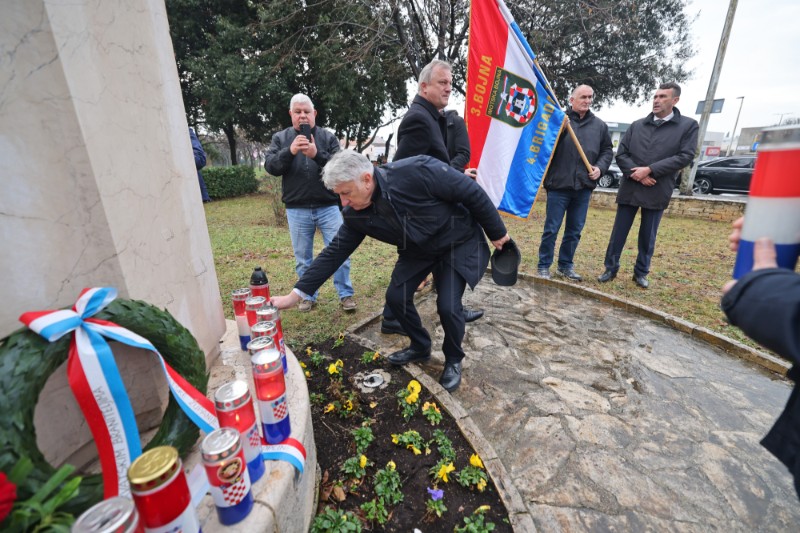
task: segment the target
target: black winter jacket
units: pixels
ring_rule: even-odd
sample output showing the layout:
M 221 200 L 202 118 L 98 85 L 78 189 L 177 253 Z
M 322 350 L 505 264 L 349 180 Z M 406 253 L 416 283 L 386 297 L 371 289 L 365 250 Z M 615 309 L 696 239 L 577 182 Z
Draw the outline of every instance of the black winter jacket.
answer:
M 677 108 L 673 108 L 674 115 L 672 119 L 660 126 L 655 126 L 653 113 L 642 119 L 635 121 L 626 132 L 618 148 L 616 159 L 618 165 L 623 173 L 623 177 L 617 196 L 616 203 L 641 207 L 649 209 L 663 210 L 668 207 L 679 171 L 692 162 L 696 150 L 699 126 L 695 120 L 682 116 Z M 654 186 L 646 186 L 629 178 L 633 167 L 650 166 L 651 176 L 657 181 Z
M 282 177 L 282 200 L 287 208 L 309 208 L 330 206 L 339 204 L 338 196 L 324 186 L 321 179 L 321 169 L 335 153 L 341 149 L 335 136 L 324 128 L 314 127 L 311 132 L 317 148 L 317 153 L 315 159 L 310 159 L 300 152 L 296 155 L 291 155 L 290 146 L 299 133 L 292 126 L 273 135 L 271 143 L 266 153 L 264 167 L 269 174 Z
M 722 299 L 722 308 L 732 324 L 739 327 L 752 338 L 794 364 L 787 375 L 796 384 L 783 411 L 761 444 L 780 460 L 794 476 L 795 489 L 800 497 L 800 388 L 797 383 L 800 379 L 800 304 L 800 275 L 787 269 L 773 268 L 754 271 L 742 277 Z
M 348 206 L 342 210 L 344 221 L 334 239 L 316 258 L 294 287 L 307 294 L 313 294 L 357 248 L 366 236 L 397 246 L 398 255 L 403 259 L 404 268 L 395 268 L 392 274 L 392 284 L 403 283 L 426 266 L 439 261 L 448 263 L 474 288 L 485 272 L 490 256 L 484 231 L 491 241 L 503 238 L 507 231 L 491 200 L 476 182 L 449 166 L 428 156 L 417 156 L 376 168 L 374 176 L 378 184 L 375 192 L 391 204 L 402 229 L 393 228 L 377 210 L 374 203 L 362 210 L 355 210 Z
M 593 189 L 597 186 L 596 180 L 591 180 L 588 176 L 588 172 L 569 133 L 564 128 L 558 142 L 543 183 L 546 190 L 570 190 Z M 601 175 L 607 172 L 613 157 L 613 149 L 607 125 L 589 110 L 581 120 L 578 113 L 570 109 L 567 113 L 574 131 L 588 160 L 592 165 L 600 168 Z

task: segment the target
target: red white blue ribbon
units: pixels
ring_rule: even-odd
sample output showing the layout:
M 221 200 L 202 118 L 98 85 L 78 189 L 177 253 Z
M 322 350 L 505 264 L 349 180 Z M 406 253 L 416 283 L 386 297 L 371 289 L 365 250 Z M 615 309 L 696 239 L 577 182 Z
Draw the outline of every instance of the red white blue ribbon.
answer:
M 67 365 L 68 381 L 95 440 L 103 473 L 104 499 L 118 495 L 130 497 L 127 471 L 131 463 L 142 454 L 140 438 L 132 406 L 106 338 L 137 348 L 148 350 L 157 355 L 172 394 L 183 411 L 206 435 L 219 427 L 213 403 L 172 368 L 148 340 L 114 323 L 92 317 L 117 297 L 117 291 L 113 287 L 84 289 L 74 307 L 69 310 L 39 311 L 23 313 L 19 318 L 26 326 L 52 343 L 73 331 Z M 306 451 L 300 441 L 290 438 L 279 445 L 269 445 L 262 441 L 262 460 L 286 460 L 295 467 L 299 475 L 303 473 Z
M 26 326 L 51 342 L 73 332 L 67 367 L 68 380 L 95 440 L 102 468 L 105 498 L 121 495 L 131 497 L 127 477 L 128 467 L 142 452 L 135 416 L 111 350 L 104 337 L 135 347 L 152 351 L 157 355 L 166 376 L 171 392 L 187 416 L 203 431 L 208 433 L 219 427 L 213 403 L 170 367 L 151 343 L 142 337 L 113 323 L 92 317 L 118 296 L 115 288 L 84 289 L 72 310 L 41 311 L 24 313 L 20 319 Z
M 262 437 L 262 460 L 280 460 L 288 462 L 294 466 L 297 471 L 297 475 L 302 475 L 304 471 L 304 464 L 306 457 L 306 452 L 302 443 L 295 439 L 290 437 L 281 443 L 276 445 L 268 445 Z

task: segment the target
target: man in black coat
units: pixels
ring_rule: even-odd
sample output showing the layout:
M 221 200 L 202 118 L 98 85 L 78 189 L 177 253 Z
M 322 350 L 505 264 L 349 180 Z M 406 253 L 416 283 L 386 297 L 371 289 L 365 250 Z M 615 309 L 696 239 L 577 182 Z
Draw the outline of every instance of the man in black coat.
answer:
M 344 221 L 332 243 L 321 252 L 288 295 L 273 298 L 271 303 L 281 309 L 291 308 L 307 294 L 312 293 L 356 250 L 366 236 L 397 246 L 398 257 L 386 295 L 386 302 L 410 338 L 409 348 L 390 354 L 387 360 L 396 365 L 429 360 L 431 353 L 431 339 L 416 310 L 413 299 L 416 287 L 432 271 L 437 291 L 437 309 L 444 332 L 443 350 L 445 363 L 440 382 L 447 391 L 454 391 L 460 384 L 463 353 L 464 318 L 461 300 L 467 284 L 473 288 L 481 280 L 489 261 L 489 249 L 485 242 L 484 231 L 498 250 L 509 240 L 506 229 L 491 200 L 476 182 L 445 164 L 427 156 L 418 156 L 375 168 L 365 156 L 352 151 L 343 151 L 334 156 L 323 170 L 324 185 L 340 196 Z
M 641 220 L 638 238 L 638 252 L 633 278 L 636 284 L 643 288 L 649 287 L 648 276 L 658 229 L 664 210 L 668 207 L 679 171 L 693 160 L 696 149 L 699 126 L 695 120 L 683 116 L 675 106 L 679 99 L 681 91 L 677 84 L 670 82 L 661 85 L 654 95 L 653 112 L 646 117 L 634 122 L 625 133 L 617 151 L 616 160 L 623 174 L 616 200 L 617 212 L 605 258 L 605 272 L 597 278 L 602 284 L 615 278 L 620 266 L 619 260 L 637 211 L 641 207 Z
M 800 275 L 790 270 L 777 267 L 775 245 L 768 239 L 758 239 L 754 248 L 754 270 L 734 282 L 730 282 L 725 286 L 721 306 L 732 324 L 738 327 L 751 338 L 794 364 L 786 376 L 796 383 L 783 412 L 761 443 L 788 468 L 794 477 L 795 489 L 800 497 L 800 388 L 796 385 L 800 379 L 800 292 Z M 734 223 L 735 230 L 730 238 L 732 250 L 738 249 L 743 218 Z
M 583 279 L 574 269 L 574 257 L 586 219 L 591 195 L 600 176 L 607 171 L 613 157 L 613 151 L 607 125 L 590 111 L 594 92 L 589 85 L 580 85 L 573 90 L 569 100 L 570 108 L 567 112 L 571 126 L 592 168 L 590 173 L 585 166 L 576 146 L 568 132 L 562 132 L 544 179 L 543 185 L 547 192 L 546 213 L 543 232 L 539 249 L 537 276 L 550 279 L 549 269 L 553 262 L 556 239 L 565 218 L 566 222 L 558 256 L 557 272 L 561 275 L 576 282 Z
M 464 121 L 459 116 L 447 118 L 443 109 L 447 106 L 452 89 L 452 69 L 450 64 L 441 60 L 434 59 L 421 70 L 418 81 L 418 92 L 411 104 L 398 129 L 398 146 L 394 157 L 394 161 L 420 155 L 427 155 L 449 164 L 462 172 L 469 161 L 469 142 Z M 389 308 L 385 305 L 381 329 L 382 333 L 407 335 Z M 465 322 L 471 322 L 483 317 L 484 311 L 464 308 Z M 458 131 L 455 117 L 462 121 L 463 132 Z M 457 149 L 457 164 L 450 161 Z M 474 179 L 476 175 L 473 169 L 469 169 L 468 175 Z M 450 131 L 455 136 L 452 140 L 447 137 Z M 464 153 L 466 137 L 466 157 Z M 423 286 L 424 278 L 419 285 Z
M 447 127 L 446 117 L 440 111 L 447 106 L 452 88 L 452 75 L 450 63 L 439 60 L 433 60 L 420 71 L 418 83 L 418 93 L 414 98 L 398 129 L 398 143 L 394 161 L 418 155 L 427 155 L 449 164 L 450 160 L 446 146 Z

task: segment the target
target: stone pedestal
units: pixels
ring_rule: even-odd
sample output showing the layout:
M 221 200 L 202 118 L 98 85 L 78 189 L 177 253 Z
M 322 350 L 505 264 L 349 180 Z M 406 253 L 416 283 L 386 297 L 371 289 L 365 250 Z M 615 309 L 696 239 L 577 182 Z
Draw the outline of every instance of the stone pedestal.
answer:
M 219 354 L 218 342 L 225 329 L 222 307 L 163 2 L 142 0 L 66 1 L 48 0 L 10 0 L 3 3 L 0 19 L 0 218 L 0 271 L 5 276 L 0 286 L 0 338 L 21 326 L 17 319 L 22 312 L 71 306 L 84 286 L 116 286 L 121 297 L 143 300 L 170 311 L 197 338 L 209 361 Z M 55 464 L 91 441 L 61 372 L 54 375 L 42 400 L 37 420 L 40 447 Z M 148 387 L 138 388 L 137 382 L 146 382 L 155 363 L 152 357 L 140 357 L 124 370 L 134 384 L 129 392 L 135 403 L 150 394 Z M 150 412 L 155 408 L 146 401 L 140 409 Z

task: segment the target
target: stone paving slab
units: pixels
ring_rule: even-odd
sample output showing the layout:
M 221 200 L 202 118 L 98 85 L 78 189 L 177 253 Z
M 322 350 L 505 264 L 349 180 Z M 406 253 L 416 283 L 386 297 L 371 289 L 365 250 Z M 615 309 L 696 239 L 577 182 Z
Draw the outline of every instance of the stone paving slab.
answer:
M 487 277 L 476 290 L 466 295 L 467 304 L 487 310 L 485 318 L 466 326 L 464 380 L 459 390 L 450 396 L 435 383 L 443 366 L 442 331 L 435 313 L 435 292 L 424 293 L 417 302 L 424 323 L 433 324 L 434 352 L 431 362 L 408 370 L 424 373 L 435 392 L 459 405 L 453 409 L 462 425 L 483 435 L 473 437 L 498 464 L 492 478 L 510 487 L 503 496 L 517 531 L 782 531 L 796 531 L 800 522 L 800 506 L 787 469 L 758 444 L 790 396 L 791 384 L 777 374 L 725 352 L 719 343 L 709 344 L 694 334 L 698 327 L 651 311 L 646 317 L 631 306 L 586 296 L 562 284 L 524 278 L 515 287 L 498 287 Z M 407 346 L 406 337 L 380 334 L 377 319 L 354 328 L 354 335 L 385 353 Z M 776 371 L 786 368 L 773 362 Z

